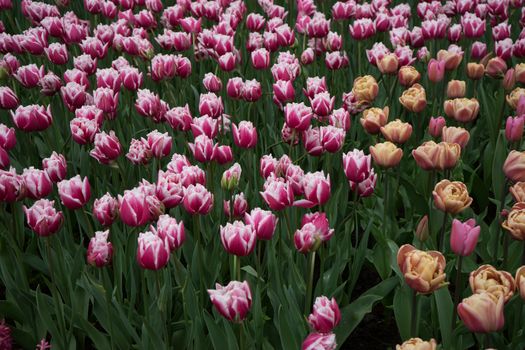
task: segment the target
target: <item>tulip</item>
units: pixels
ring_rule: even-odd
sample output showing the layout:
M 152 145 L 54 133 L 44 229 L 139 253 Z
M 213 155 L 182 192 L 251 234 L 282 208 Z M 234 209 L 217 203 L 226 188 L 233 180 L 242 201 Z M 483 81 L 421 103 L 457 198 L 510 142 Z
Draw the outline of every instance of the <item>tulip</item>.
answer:
M 375 107 L 367 109 L 363 112 L 360 122 L 363 127 L 367 132 L 371 134 L 375 134 L 379 133 L 381 128 L 388 122 L 389 111 L 389 107 L 387 106 L 382 109 Z
M 480 232 L 480 226 L 475 226 L 476 222 L 474 219 L 470 219 L 463 223 L 455 218 L 452 222 L 452 226 L 450 239 L 450 243 L 452 251 L 456 254 L 460 256 L 469 256 L 475 249 Z
M 428 215 L 424 215 L 420 220 L 416 228 L 415 235 L 421 242 L 424 242 L 429 238 Z
M 125 157 L 134 164 L 147 164 L 153 156 L 148 144 L 147 140 L 143 139 L 133 139 L 131 140 L 128 152 Z
M 396 74 L 398 69 L 399 64 L 399 60 L 395 54 L 387 54 L 380 60 L 379 61 L 377 65 L 381 73 L 386 74 Z
M 342 148 L 346 134 L 346 133 L 343 129 L 339 128 L 329 125 L 330 126 L 324 126 L 320 127 L 320 134 L 322 146 L 323 150 L 330 153 L 336 153 Z
M 316 226 L 312 223 L 307 223 L 302 225 L 301 229 L 297 230 L 294 235 L 294 244 L 297 250 L 301 253 L 306 253 L 317 250 L 322 241 L 321 233 Z
M 167 133 L 161 133 L 156 130 L 154 130 L 147 135 L 148 146 L 151 151 L 153 156 L 159 159 L 167 156 L 170 154 L 172 146 L 172 139 Z
M 73 210 L 78 209 L 85 205 L 89 200 L 91 196 L 91 190 L 89 182 L 86 176 L 82 181 L 80 174 L 68 180 L 64 180 L 60 181 L 57 185 L 59 194 L 62 204 L 68 208 Z
M 187 187 L 192 184 L 194 185 L 199 184 L 204 186 L 206 183 L 206 174 L 202 169 L 197 166 L 188 166 L 183 168 L 180 174 L 181 179 L 183 187 Z
M 463 51 L 458 46 L 454 45 L 450 45 L 448 50 L 439 50 L 437 54 L 437 59 L 445 62 L 445 70 L 453 70 L 457 68 L 461 62 L 463 57 Z
M 200 95 L 199 106 L 199 111 L 200 115 L 208 115 L 213 118 L 217 118 L 223 113 L 224 109 L 223 103 L 221 97 L 216 97 L 218 96 L 211 92 L 209 93 Z
M 446 276 L 444 271 L 446 264 L 444 256 L 440 252 L 432 251 L 427 252 L 419 250 L 408 244 L 405 244 L 398 249 L 397 262 L 406 282 L 413 290 L 422 294 L 429 294 L 447 284 L 445 280 Z
M 503 298 L 504 302 L 508 302 L 514 293 L 515 287 L 515 281 L 511 274 L 505 271 L 499 271 L 490 265 L 482 265 L 476 270 L 471 272 L 469 279 L 470 286 L 473 293 L 478 294 L 487 292 L 493 295 L 497 298 Z
M 322 297 L 317 297 L 314 304 L 312 313 L 308 317 L 308 321 L 312 329 L 320 333 L 330 333 L 339 323 L 341 319 L 341 316 L 339 308 L 335 298 L 329 299 L 325 296 L 320 296 Z
M 38 235 L 42 237 L 47 237 L 57 232 L 60 228 L 64 220 L 62 211 L 57 211 L 54 207 L 54 201 L 50 201 L 46 199 L 40 199 L 33 204 L 30 208 L 23 207 L 27 220 L 28 226 Z
M 119 209 L 119 215 L 123 223 L 129 226 L 136 227 L 145 225 L 149 221 L 149 217 L 148 206 L 145 193 L 136 188 L 132 190 L 126 190 L 123 196 L 118 195 Z
M 458 98 L 451 100 L 446 100 L 444 103 L 444 108 L 446 115 L 455 119 L 456 121 L 465 123 L 469 122 L 473 120 L 478 116 L 479 108 L 479 102 L 474 98 L 470 99 L 464 98 Z
M 188 105 L 187 104 L 183 107 L 175 107 L 169 110 L 165 114 L 165 118 L 169 125 L 175 130 L 186 131 L 190 130 L 193 119 Z
M 525 181 L 525 152 L 521 152 L 512 150 L 508 155 L 503 165 L 503 170 L 507 178 L 514 182 L 521 181 Z
M 194 185 L 192 184 L 185 188 L 184 193 L 183 204 L 186 211 L 192 215 L 196 214 L 205 215 L 209 213 L 213 207 L 214 195 L 207 190 L 203 185 L 199 184 Z
M 143 73 L 136 68 L 127 66 L 129 67 L 124 67 L 119 70 L 121 80 L 122 84 L 127 90 L 134 91 L 138 90 L 142 86 L 143 82 Z
M 512 208 L 510 212 L 507 216 L 505 220 L 502 224 L 502 227 L 508 231 L 515 240 L 525 241 L 525 207 L 522 202 L 517 202 Z M 520 182 L 512 187 L 515 187 L 522 182 Z M 511 187 L 511 193 L 513 190 Z
M 163 240 L 160 236 L 148 231 L 139 234 L 136 259 L 140 267 L 150 270 L 158 270 L 166 266 L 169 261 L 170 255 L 170 251 L 167 237 Z
M 504 327 L 504 299 L 501 297 L 499 298 L 489 293 L 485 292 L 480 294 L 476 294 L 464 299 L 457 307 L 457 311 L 459 316 L 465 325 L 471 332 L 482 333 L 489 333 L 498 331 Z
M 35 199 L 39 199 L 48 196 L 51 192 L 53 188 L 53 184 L 51 180 L 46 171 L 33 168 L 33 166 L 23 170 L 22 177 L 25 184 L 26 194 L 28 198 Z
M 482 78 L 485 70 L 484 66 L 485 65 L 472 62 L 467 63 L 467 75 L 470 79 L 474 80 L 478 80 Z
M 185 231 L 183 222 L 177 223 L 177 219 L 173 218 L 166 214 L 160 215 L 157 221 L 156 233 L 163 241 L 167 241 L 170 251 L 173 251 L 181 247 L 185 240 Z
M 70 111 L 74 111 L 79 108 L 85 103 L 87 94 L 86 93 L 86 87 L 75 82 L 69 82 L 64 86 L 60 89 L 63 102 Z
M 58 76 L 51 72 L 49 72 L 39 81 L 39 85 L 41 89 L 40 91 L 43 95 L 48 96 L 52 96 L 56 94 L 61 88 L 62 86 L 62 82 Z
M 303 131 L 307 129 L 310 125 L 310 121 L 312 117 L 312 110 L 303 103 L 288 103 L 284 108 L 285 122 L 287 126 L 297 131 Z
M 442 133 L 443 127 L 445 127 L 446 123 L 445 119 L 443 117 L 439 116 L 440 117 L 431 117 L 430 119 L 429 126 L 428 130 L 430 135 L 435 138 L 437 138 L 441 137 Z
M 26 191 L 25 187 L 25 183 L 22 176 L 17 174 L 16 173 L 16 169 L 12 168 L 8 171 L 0 170 L 0 201 L 5 202 L 12 203 L 16 201 L 21 200 L 24 196 Z
M 365 155 L 363 151 L 354 148 L 354 150 L 343 155 L 343 166 L 344 172 L 348 180 L 350 181 L 359 183 L 363 181 L 368 178 L 371 172 L 371 155 Z
M 16 137 L 15 130 L 16 129 L 7 127 L 5 124 L 0 124 L 0 147 L 7 151 L 13 149 L 16 144 Z
M 257 143 L 257 130 L 250 121 L 241 121 L 238 125 L 232 124 L 232 131 L 234 143 L 239 147 L 244 148 L 253 148 Z
M 451 99 L 464 97 L 466 89 L 466 85 L 465 81 L 453 80 L 452 80 L 448 82 L 447 89 L 447 98 Z
M 374 77 L 368 75 L 356 78 L 354 81 L 352 92 L 358 101 L 370 103 L 374 101 L 379 91 L 379 87 Z
M 303 180 L 302 178 L 304 193 L 304 199 L 298 200 L 293 203 L 293 205 L 305 208 L 311 208 L 315 206 L 319 206 L 325 204 L 329 200 L 330 196 L 331 187 L 330 176 L 325 177 L 324 172 L 322 171 L 320 172 L 308 173 L 304 175 Z
M 271 154 L 269 155 L 264 155 L 260 158 L 260 162 L 259 172 L 262 177 L 266 179 L 272 174 L 276 175 L 275 174 L 275 172 L 278 162 Z
M 112 68 L 98 69 L 96 72 L 97 88 L 107 88 L 111 89 L 116 92 L 120 91 L 122 83 L 122 78 L 121 73 L 117 69 L 110 67 Z
M 403 155 L 402 149 L 397 147 L 394 143 L 387 141 L 386 142 L 375 144 L 374 146 L 370 146 L 369 149 L 371 155 L 377 165 L 384 168 L 389 168 L 394 167 L 398 165 Z
M 325 213 L 316 212 L 314 213 L 305 214 L 301 220 L 301 226 L 303 227 L 307 224 L 313 224 L 316 230 L 315 234 L 317 235 L 320 240 L 324 242 L 329 240 L 334 234 L 334 229 L 329 228 L 329 223 Z
M 135 103 L 135 107 L 138 113 L 143 116 L 151 119 L 155 122 L 159 122 L 163 120 L 165 115 L 167 111 L 167 107 L 158 95 L 154 94 L 147 89 L 139 89 L 137 93 L 137 98 Z
M 244 192 L 239 194 L 236 194 L 233 198 L 233 205 L 231 204 L 231 200 L 225 200 L 223 203 L 223 210 L 226 217 L 233 218 L 242 218 L 248 209 L 248 203 L 244 196 Z M 233 209 L 233 213 L 231 213 L 231 209 Z
M 421 75 L 416 69 L 415 67 L 411 66 L 404 66 L 399 69 L 398 76 L 398 80 L 401 85 L 405 87 L 409 87 L 420 81 Z
M 302 132 L 302 140 L 304 147 L 308 154 L 315 156 L 320 156 L 324 151 L 322 144 L 322 137 L 320 134 L 320 128 L 312 128 L 311 125 L 308 129 Z
M 247 281 L 242 282 L 232 281 L 225 286 L 221 286 L 220 284 L 216 284 L 216 289 L 209 289 L 208 292 L 211 301 L 219 313 L 224 317 L 230 321 L 238 323 L 243 321 L 246 317 L 252 305 L 252 296 L 250 288 Z
M 271 211 L 266 211 L 259 208 L 253 208 L 250 213 L 245 213 L 244 218 L 245 224 L 250 225 L 255 233 L 258 239 L 263 240 L 270 240 L 274 235 L 278 219 Z
M 57 43 L 53 43 L 48 46 L 48 47 L 44 49 L 46 54 L 46 56 L 51 63 L 58 65 L 62 65 L 67 63 L 68 59 L 68 54 L 67 47 L 63 44 Z
M 401 97 L 399 97 L 399 102 L 409 111 L 415 113 L 419 113 L 423 111 L 427 104 L 425 89 L 421 85 L 416 83 L 411 87 L 403 92 Z
M 337 346 L 335 334 L 331 333 L 310 333 L 302 343 L 301 350 L 335 350 Z
M 206 73 L 203 79 L 203 84 L 206 89 L 210 92 L 216 93 L 220 91 L 222 88 L 222 83 L 221 81 L 215 74 L 211 73 Z
M 428 64 L 428 77 L 430 81 L 436 83 L 442 81 L 444 77 L 445 67 L 445 61 L 439 60 L 431 59 Z
M 517 287 L 520 292 L 520 295 L 523 300 L 525 300 L 525 266 L 522 266 L 517 270 L 515 279 L 515 283 Z
M 343 129 L 344 131 L 348 131 L 350 128 L 351 124 L 350 115 L 345 109 L 341 108 L 334 110 L 330 116 L 329 117 L 329 122 L 332 126 Z
M 270 63 L 270 52 L 264 48 L 260 48 L 251 52 L 251 60 L 252 66 L 256 69 L 266 69 L 269 67 Z
M 263 188 L 265 190 L 260 193 L 267 204 L 271 209 L 275 211 L 284 209 L 287 207 L 292 205 L 294 200 L 294 195 L 293 191 L 292 186 L 280 178 L 277 178 L 272 175 L 267 178 Z
M 509 69 L 508 69 L 505 74 L 502 83 L 502 85 L 505 90 L 506 91 L 510 91 L 514 88 L 516 81 L 514 70 L 513 68 Z
M 515 77 L 516 81 L 523 84 L 524 82 L 525 84 L 525 63 L 517 63 L 514 69 Z
M 521 140 L 523 133 L 525 120 L 524 116 L 511 117 L 509 116 L 506 121 L 505 130 L 505 135 L 506 139 L 510 142 L 516 142 Z
M 39 81 L 45 74 L 44 65 L 39 68 L 34 64 L 30 64 L 23 66 L 19 67 L 14 75 L 13 73 L 14 78 L 25 88 L 33 88 L 37 86 Z
M 412 127 L 409 123 L 405 123 L 398 119 L 388 123 L 380 128 L 381 133 L 386 140 L 395 143 L 399 144 L 403 144 L 408 141 L 412 133 Z
M 103 111 L 108 117 L 108 119 L 114 119 L 116 116 L 116 112 L 118 105 L 118 101 L 119 93 L 110 88 L 97 88 L 93 93 L 94 102 L 95 106 Z
M 97 121 L 81 117 L 82 118 L 73 118 L 70 122 L 70 130 L 72 135 L 72 139 L 79 144 L 83 145 L 94 142 L 95 137 L 99 130 L 99 126 Z
M 226 88 L 228 96 L 235 99 L 240 99 L 242 96 L 242 92 L 244 84 L 242 78 L 238 77 L 233 77 L 228 80 Z
M 88 264 L 98 267 L 102 267 L 107 265 L 111 262 L 113 253 L 113 247 L 111 242 L 108 242 L 109 230 L 104 231 L 99 231 L 95 232 L 95 236 L 91 238 L 87 250 L 87 260 Z
M 260 83 L 255 79 L 251 79 L 253 80 L 248 80 L 244 82 L 242 89 L 242 97 L 245 101 L 252 102 L 256 101 L 260 99 L 262 95 L 262 88 Z
M 252 253 L 255 247 L 256 239 L 256 234 L 251 225 L 247 225 L 238 220 L 232 223 L 228 223 L 224 226 L 220 226 L 220 235 L 222 244 L 227 253 L 239 256 L 246 256 Z
M 121 146 L 119 140 L 115 134 L 114 131 L 110 131 L 108 135 L 106 132 L 97 133 L 94 138 L 94 142 L 95 148 L 90 151 L 90 155 L 97 160 L 100 164 L 110 164 L 116 160 L 120 156 L 121 152 Z
M 325 117 L 329 115 L 333 109 L 335 101 L 335 97 L 330 97 L 330 94 L 327 92 L 322 92 L 315 94 L 313 98 L 310 98 L 310 102 L 313 111 L 316 115 L 321 117 Z
M 221 179 L 221 186 L 222 188 L 230 191 L 236 188 L 238 185 L 242 171 L 242 169 L 238 163 L 235 163 L 234 165 L 225 171 L 224 172 Z
M 42 131 L 46 129 L 50 126 L 53 121 L 53 119 L 50 106 L 46 107 L 37 105 L 30 105 L 28 106 L 19 106 L 14 112 L 10 112 L 14 123 L 17 128 L 25 132 Z
M 293 86 L 293 82 L 285 80 L 280 80 L 273 84 L 273 91 L 274 101 L 280 108 L 282 104 L 288 102 L 293 101 L 295 96 L 295 91 Z
M 499 78 L 503 78 L 504 76 L 507 71 L 507 66 L 506 61 L 499 57 L 495 57 L 488 60 L 488 61 L 485 65 L 485 74 L 486 74 L 490 77 L 498 79 Z
M 446 179 L 444 179 L 435 185 L 433 192 L 434 204 L 436 208 L 444 212 L 449 213 L 454 215 L 459 213 L 470 206 L 473 199 L 469 195 L 468 191 L 464 183 L 457 181 L 452 182 Z
M 420 338 L 410 338 L 410 339 L 404 342 L 400 345 L 396 345 L 396 350 L 436 350 L 437 348 L 437 344 L 436 342 L 433 338 L 429 341 L 424 341 Z
M 94 59 L 90 56 L 86 54 L 84 54 L 74 57 L 73 62 L 74 67 L 79 70 L 84 72 L 88 75 L 91 75 L 95 73 L 97 69 L 97 64 L 98 60 L 96 58 Z
M 158 199 L 162 202 L 165 208 L 169 209 L 175 207 L 181 203 L 183 199 L 184 193 L 181 176 L 180 174 L 169 172 L 164 172 L 160 169 L 158 176 L 156 187 L 156 195 Z
M 119 205 L 117 200 L 108 193 L 101 197 L 102 198 L 95 199 L 93 206 L 93 215 L 99 222 L 102 226 L 107 227 L 111 226 L 114 221 L 115 221 L 119 214 Z
M 518 108 L 521 97 L 525 95 L 525 88 L 518 87 L 513 90 L 506 96 L 506 100 L 509 105 L 512 109 L 517 109 L 517 106 Z
M 459 144 L 461 148 L 464 148 L 468 142 L 470 138 L 470 133 L 466 129 L 459 127 L 448 127 L 446 126 L 442 128 L 442 141 L 448 143 L 455 143 Z
M 16 94 L 14 93 L 12 89 L 6 86 L 2 86 L 1 88 L 0 86 L 0 108 L 5 109 L 12 109 L 17 108 L 20 102 Z
M 188 145 L 193 154 L 194 158 L 199 162 L 204 163 L 211 161 L 213 158 L 214 148 L 215 146 L 213 140 L 205 135 L 200 135 L 195 138 L 194 143 L 189 143 Z
M 414 158 L 418 166 L 424 170 L 434 170 L 439 168 L 438 159 L 439 161 L 439 155 L 441 151 L 440 146 L 433 141 L 427 141 L 412 151 L 412 155 Z

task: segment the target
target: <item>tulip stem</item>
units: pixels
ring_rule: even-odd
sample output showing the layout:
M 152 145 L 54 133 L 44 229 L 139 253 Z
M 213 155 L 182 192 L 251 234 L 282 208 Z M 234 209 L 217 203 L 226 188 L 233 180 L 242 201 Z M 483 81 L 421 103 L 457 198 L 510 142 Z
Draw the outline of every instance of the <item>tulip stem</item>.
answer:
M 505 201 L 507 193 L 507 181 L 505 180 L 503 184 L 503 188 L 501 194 L 500 202 L 497 213 L 497 218 L 499 221 L 501 214 L 502 211 L 505 207 Z M 501 225 L 498 225 L 497 236 L 494 246 L 494 261 L 498 261 L 499 246 L 501 235 L 503 232 Z M 504 255 L 504 260 L 506 260 L 506 258 Z
M 240 323 L 239 324 L 239 348 L 240 350 L 244 350 L 244 336 L 243 329 L 244 323 L 242 322 Z
M 522 265 L 525 265 L 525 241 L 523 244 L 522 260 Z
M 438 245 L 439 249 L 442 253 L 444 253 L 445 247 L 445 230 L 447 222 L 447 216 L 448 216 L 446 212 L 444 212 L 443 220 L 442 225 L 440 232 Z
M 83 215 L 87 225 L 87 229 L 85 229 L 86 234 L 91 238 L 93 236 L 94 232 L 93 227 L 86 212 L 82 207 L 81 209 L 80 209 Z
M 285 219 L 288 232 L 288 235 L 291 241 L 293 241 L 293 236 L 290 224 L 290 220 L 288 215 L 286 207 L 285 209 L 284 207 L 283 211 Z
M 383 223 L 382 223 L 384 230 L 383 229 L 384 239 L 388 238 L 387 237 L 388 233 L 388 227 L 387 214 L 389 206 L 388 186 L 389 184 L 388 170 L 386 168 L 383 174 L 384 189 L 383 208 Z
M 418 308 L 418 304 L 417 293 L 414 289 L 413 292 L 412 298 L 411 323 L 411 333 L 410 333 L 412 337 L 416 337 L 417 335 L 417 324 Z
M 304 308 L 304 314 L 307 315 L 309 311 L 312 297 L 314 271 L 315 263 L 315 259 L 316 253 L 317 252 L 313 251 L 309 253 L 308 260 L 308 279 L 307 286 L 305 303 Z
M 461 286 L 462 282 L 461 278 L 462 276 L 462 272 L 463 256 L 458 256 L 457 263 L 457 268 L 455 286 L 454 301 L 454 305 L 452 319 L 451 328 L 452 326 L 452 331 L 454 330 L 456 321 L 457 313 L 457 307 L 459 303 L 461 291 Z

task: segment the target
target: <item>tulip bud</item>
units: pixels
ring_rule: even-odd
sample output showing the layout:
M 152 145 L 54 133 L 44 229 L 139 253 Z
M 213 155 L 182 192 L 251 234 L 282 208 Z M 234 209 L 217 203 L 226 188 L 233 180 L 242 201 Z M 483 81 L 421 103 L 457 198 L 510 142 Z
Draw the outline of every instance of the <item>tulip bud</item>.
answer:
M 452 227 L 451 231 L 450 242 L 451 248 L 454 253 L 460 256 L 469 256 L 475 249 L 480 232 L 480 226 L 475 226 L 476 223 L 474 219 L 470 219 L 463 223 L 455 218 L 452 223 Z
M 87 250 L 87 260 L 88 264 L 98 267 L 102 267 L 108 265 L 111 261 L 113 253 L 113 248 L 112 243 L 107 241 L 109 234 L 109 230 L 104 231 L 99 231 L 95 232 L 95 236 L 91 238 Z
M 172 146 L 172 140 L 171 136 L 168 136 L 168 133 L 161 133 L 156 130 L 154 130 L 147 135 L 147 140 L 149 148 L 151 151 L 153 156 L 158 159 L 168 156 L 170 154 Z
M 252 226 L 252 229 L 256 232 L 257 239 L 264 240 L 268 240 L 272 238 L 275 232 L 276 226 L 279 219 L 270 211 L 266 211 L 259 208 L 253 208 L 249 214 L 245 212 L 244 219 L 245 223 Z
M 521 116 L 513 117 L 509 116 L 506 121 L 505 130 L 505 135 L 506 139 L 510 142 L 515 142 L 521 140 L 523 133 L 525 120 L 525 116 Z
M 216 93 L 220 91 L 222 88 L 222 81 L 215 74 L 211 73 L 206 73 L 203 79 L 203 84 L 206 89 L 210 92 Z
M 508 69 L 504 76 L 504 78 L 502 84 L 506 92 L 507 91 L 511 91 L 514 87 L 516 82 L 515 73 L 513 68 L 509 69 Z
M 233 218 L 242 218 L 248 209 L 248 203 L 244 196 L 244 193 L 240 193 L 235 195 L 233 199 L 233 205 L 231 204 L 231 200 L 225 200 L 223 203 L 223 210 L 226 217 Z M 233 213 L 231 213 L 231 209 L 233 209 Z
M 221 187 L 226 190 L 230 191 L 236 188 L 238 185 L 242 170 L 239 164 L 235 162 L 235 164 L 224 172 L 221 179 Z
M 525 266 L 522 266 L 517 270 L 515 280 L 516 285 L 520 293 L 522 300 L 525 300 Z
M 505 221 L 501 224 L 504 229 L 508 231 L 511 235 L 513 239 L 519 240 L 521 241 L 525 241 L 525 223 L 523 219 L 525 212 L 525 207 L 522 201 L 514 205 L 511 210 L 505 218 Z
M 420 220 L 416 228 L 415 235 L 418 239 L 419 241 L 424 242 L 429 238 L 428 215 L 424 215 Z
M 474 80 L 478 80 L 482 78 L 485 70 L 485 68 L 483 64 L 473 62 L 469 62 L 467 65 L 467 75 L 470 79 Z
M 17 96 L 12 89 L 6 86 L 2 86 L 1 88 L 0 86 L 0 108 L 5 109 L 13 109 L 19 106 L 19 100 Z
M 54 182 L 58 182 L 64 179 L 67 173 L 67 164 L 66 160 L 64 156 L 53 151 L 51 156 L 42 160 L 42 166 L 53 183 Z
M 514 182 L 521 181 L 525 181 L 525 152 L 520 152 L 513 149 L 508 155 L 503 165 L 503 170 L 507 178 Z
M 251 225 L 246 225 L 240 221 L 236 221 L 232 223 L 228 223 L 224 226 L 220 226 L 220 233 L 221 241 L 226 252 L 238 256 L 246 256 L 252 253 L 255 247 L 256 239 L 256 234 Z
M 243 321 L 246 317 L 252 305 L 252 296 L 250 288 L 247 281 L 242 282 L 234 281 L 230 281 L 227 286 L 222 286 L 216 283 L 216 289 L 209 289 L 208 292 L 211 301 L 219 313 L 224 317 L 230 321 L 238 323 Z
M 485 72 L 489 77 L 494 78 L 503 78 L 507 70 L 507 66 L 505 61 L 498 57 L 494 57 L 496 58 L 491 58 L 486 64 L 485 68 Z
M 192 185 L 187 186 L 184 192 L 184 196 L 183 203 L 185 210 L 192 215 L 198 214 L 205 215 L 209 213 L 213 207 L 214 195 L 208 191 L 205 187 L 200 184 Z
M 257 143 L 257 130 L 250 121 L 241 121 L 238 125 L 232 124 L 232 130 L 234 143 L 239 147 L 244 148 L 253 148 Z
M 441 137 L 443 127 L 446 125 L 446 121 L 443 117 L 439 116 L 440 117 L 431 117 L 430 119 L 429 126 L 428 130 L 430 135 L 435 138 L 437 138 Z
M 348 180 L 354 182 L 359 183 L 363 181 L 368 178 L 371 171 L 371 155 L 365 155 L 363 151 L 354 148 L 354 150 L 343 155 L 343 166 L 344 172 Z
M 138 263 L 142 268 L 150 270 L 158 270 L 166 266 L 169 260 L 170 254 L 169 244 L 167 238 L 163 239 L 159 236 L 149 231 L 139 234 L 136 258 Z
M 53 184 L 47 173 L 43 170 L 35 169 L 34 167 L 30 167 L 23 170 L 22 177 L 25 183 L 26 192 L 26 196 L 32 199 L 39 199 L 48 196 L 51 192 L 53 188 Z
M 394 143 L 387 141 L 386 142 L 375 144 L 374 146 L 370 146 L 369 149 L 371 155 L 377 165 L 384 168 L 389 168 L 394 167 L 398 165 L 403 155 L 402 149 L 397 147 Z
M 260 192 L 260 193 L 264 200 L 271 209 L 275 211 L 284 209 L 287 207 L 292 205 L 294 200 L 294 193 L 291 185 L 286 182 L 281 178 L 277 178 L 272 175 L 267 178 L 265 183 L 263 187 L 264 191 Z
M 323 333 L 328 333 L 332 331 L 339 323 L 341 319 L 341 316 L 339 308 L 335 298 L 329 299 L 325 296 L 321 296 L 316 298 L 313 308 L 312 313 L 308 317 L 308 321 L 312 329 L 318 332 Z
M 119 214 L 122 221 L 125 224 L 133 227 L 142 226 L 149 221 L 149 217 L 148 206 L 145 193 L 136 188 L 132 190 L 126 190 L 123 196 L 118 195 L 119 209 Z
M 444 77 L 445 69 L 445 62 L 440 60 L 432 59 L 431 59 L 428 64 L 427 70 L 428 77 L 430 81 L 436 83 L 442 81 Z
M 499 298 L 489 293 L 485 292 L 480 294 L 476 294 L 464 299 L 457 307 L 457 311 L 459 316 L 465 325 L 471 332 L 482 333 L 489 333 L 498 331 L 504 327 L 504 299 L 501 297 Z
M 466 85 L 465 81 L 453 80 L 452 80 L 448 82 L 447 89 L 447 97 L 451 99 L 456 98 L 460 98 L 465 96 L 466 86 Z
M 330 180 L 330 176 L 325 177 L 324 172 L 322 171 L 320 172 L 308 173 L 304 175 L 303 179 L 304 199 L 295 201 L 293 204 L 295 206 L 299 206 L 305 208 L 312 208 L 312 207 L 325 204 L 330 198 L 331 185 Z
M 63 222 L 63 214 L 61 211 L 57 211 L 54 207 L 54 201 L 50 201 L 46 199 L 40 199 L 33 204 L 30 208 L 23 207 L 27 220 L 28 226 L 38 235 L 42 237 L 47 237 L 57 232 L 60 228 Z

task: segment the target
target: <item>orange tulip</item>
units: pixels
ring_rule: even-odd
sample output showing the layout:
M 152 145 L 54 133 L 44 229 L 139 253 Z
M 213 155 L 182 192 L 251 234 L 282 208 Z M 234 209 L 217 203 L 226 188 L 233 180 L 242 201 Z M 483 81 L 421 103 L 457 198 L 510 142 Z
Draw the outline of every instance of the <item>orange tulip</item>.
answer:
M 468 191 L 464 183 L 457 181 L 452 182 L 446 179 L 445 179 L 436 184 L 433 192 L 434 204 L 436 208 L 444 212 L 452 214 L 457 214 L 470 206 L 473 200 L 469 195 Z
M 407 284 L 414 290 L 422 294 L 429 294 L 447 284 L 445 281 L 446 275 L 444 271 L 446 264 L 443 254 L 437 251 L 429 251 L 427 252 L 419 250 L 409 244 L 405 244 L 399 248 L 397 256 L 397 262 Z
M 517 240 L 524 241 L 525 239 L 525 202 L 517 202 L 512 208 L 505 220 L 501 225 L 505 229 L 510 233 L 513 238 Z
M 457 99 L 447 100 L 444 103 L 444 108 L 446 115 L 454 119 L 459 122 L 467 123 L 473 120 L 477 117 L 479 110 L 479 103 L 477 99 L 473 98 L 470 99 L 466 98 L 455 98 Z
M 404 144 L 410 137 L 412 133 L 412 125 L 408 123 L 403 122 L 398 119 L 388 123 L 384 126 L 380 128 L 381 133 L 388 141 L 400 144 Z
M 371 154 L 374 161 L 378 166 L 385 168 L 389 168 L 394 167 L 398 165 L 403 155 L 403 151 L 399 148 L 392 142 L 387 141 L 369 147 L 370 154 Z
M 409 87 L 416 83 L 418 83 L 421 77 L 421 75 L 414 66 L 404 66 L 399 69 L 398 76 L 398 80 L 401 86 Z
M 352 91 L 357 100 L 361 103 L 366 102 L 370 103 L 374 101 L 378 93 L 379 89 L 377 82 L 373 76 L 369 75 L 365 75 L 365 76 L 355 79 Z
M 381 127 L 387 123 L 389 114 L 389 107 L 387 106 L 382 109 L 375 107 L 370 108 L 363 111 L 362 116 L 360 119 L 360 123 L 367 132 L 371 134 L 375 134 L 379 133 Z
M 459 127 L 449 127 L 445 126 L 442 130 L 442 140 L 446 142 L 459 144 L 461 148 L 464 148 L 468 142 L 470 138 L 470 133 L 466 129 Z
M 477 270 L 471 272 L 469 279 L 470 286 L 473 293 L 478 294 L 485 292 L 492 294 L 498 298 L 502 297 L 505 303 L 508 302 L 513 295 L 515 290 L 515 281 L 512 275 L 505 271 L 499 271 L 489 264 L 480 266 Z
M 416 83 L 411 87 L 403 92 L 401 97 L 399 97 L 399 102 L 408 110 L 412 112 L 417 113 L 423 111 L 427 104 L 426 95 L 425 89 L 421 85 Z

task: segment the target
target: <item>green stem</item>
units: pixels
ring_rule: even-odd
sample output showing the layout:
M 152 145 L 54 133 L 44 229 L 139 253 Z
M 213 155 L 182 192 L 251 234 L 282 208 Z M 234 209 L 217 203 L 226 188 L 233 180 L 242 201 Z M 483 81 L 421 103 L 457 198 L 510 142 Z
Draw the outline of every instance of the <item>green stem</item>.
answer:
M 383 174 L 384 195 L 383 202 L 384 200 L 383 207 L 383 231 L 384 239 L 386 239 L 388 232 L 387 211 L 388 213 L 388 181 L 388 170 L 385 170 Z
M 308 315 L 310 309 L 310 305 L 312 297 L 313 283 L 314 272 L 315 262 L 315 255 L 316 253 L 317 252 L 313 251 L 309 253 L 308 260 L 308 279 L 307 286 L 305 303 L 304 308 L 304 315 Z
M 94 233 L 93 227 L 89 218 L 86 211 L 82 208 L 80 209 L 83 215 L 85 220 L 88 227 L 87 230 L 85 229 L 86 234 L 87 234 L 89 238 L 93 237 Z
M 440 232 L 438 244 L 438 246 L 441 252 L 444 252 L 445 246 L 445 229 L 446 227 L 448 214 L 445 211 L 444 213 L 442 225 Z
M 240 350 L 244 350 L 245 348 L 244 344 L 245 346 L 244 334 L 243 329 L 244 323 L 240 323 L 239 326 L 239 348 Z
M 497 218 L 498 221 L 502 211 L 505 207 L 505 200 L 507 193 L 507 181 L 505 180 L 503 184 L 503 189 L 502 191 L 497 213 L 496 212 Z M 505 233 L 504 232 L 501 227 L 501 225 L 498 225 L 497 235 L 497 239 L 495 240 L 494 247 L 494 261 L 498 260 L 499 247 L 499 243 L 501 238 L 501 235 Z
M 413 291 L 412 300 L 411 321 L 411 331 L 410 333 L 412 337 L 416 337 L 417 335 L 417 325 L 418 305 L 417 293 L 414 289 Z
M 457 264 L 457 268 L 455 284 L 454 301 L 454 305 L 452 319 L 451 328 L 452 326 L 452 331 L 454 330 L 456 321 L 457 313 L 457 307 L 459 303 L 462 288 L 461 284 L 462 284 L 461 276 L 462 278 L 462 272 L 463 256 L 458 256 Z
M 289 235 L 290 240 L 293 240 L 293 234 L 291 229 L 290 220 L 287 211 L 286 207 L 283 211 L 285 219 L 288 232 L 288 237 Z

